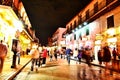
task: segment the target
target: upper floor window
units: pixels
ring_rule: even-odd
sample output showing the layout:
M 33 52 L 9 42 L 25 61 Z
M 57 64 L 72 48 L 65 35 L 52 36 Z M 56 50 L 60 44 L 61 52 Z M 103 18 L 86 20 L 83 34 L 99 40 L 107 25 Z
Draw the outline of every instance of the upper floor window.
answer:
M 113 15 L 107 18 L 107 28 L 115 27 L 114 26 L 114 16 Z
M 82 23 L 82 16 L 80 15 L 78 15 L 78 24 Z
M 70 30 L 72 30 L 72 22 L 70 25 Z
M 89 10 L 87 10 L 86 13 L 86 19 L 90 18 L 89 17 Z
M 95 14 L 98 10 L 98 3 L 97 1 L 94 5 L 94 12 Z
M 2 4 L 2 0 L 0 0 L 0 4 Z
M 74 22 L 74 28 L 76 28 L 76 19 Z

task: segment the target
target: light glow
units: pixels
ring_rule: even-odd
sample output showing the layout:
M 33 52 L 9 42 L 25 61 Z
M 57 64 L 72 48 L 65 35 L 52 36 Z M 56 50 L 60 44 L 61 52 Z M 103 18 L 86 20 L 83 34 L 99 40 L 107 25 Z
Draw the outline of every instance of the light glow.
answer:
M 110 38 L 106 40 L 108 41 L 106 42 L 117 42 L 117 38 Z
M 107 34 L 111 35 L 111 36 L 115 34 L 116 32 L 114 28 L 109 29 L 107 30 Z

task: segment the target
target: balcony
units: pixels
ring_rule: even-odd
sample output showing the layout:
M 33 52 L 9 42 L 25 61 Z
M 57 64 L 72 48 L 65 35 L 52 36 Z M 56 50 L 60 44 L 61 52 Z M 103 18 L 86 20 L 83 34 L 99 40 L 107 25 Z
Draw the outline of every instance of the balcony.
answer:
M 88 22 L 89 23 L 93 21 L 101 16 L 115 8 L 120 5 L 120 1 L 118 0 L 102 0 L 98 5 L 97 11 L 96 12 L 94 8 L 90 11 L 89 12 L 89 18 L 86 18 L 86 15 L 80 18 L 82 19 L 80 21 L 82 22 L 76 22 L 79 24 L 75 25 L 77 26 L 73 28 L 74 25 L 71 26 L 69 30 L 68 28 L 66 33 L 70 34 L 74 28 L 75 29 L 77 27 L 79 27 L 79 25 L 83 25 L 84 22 Z

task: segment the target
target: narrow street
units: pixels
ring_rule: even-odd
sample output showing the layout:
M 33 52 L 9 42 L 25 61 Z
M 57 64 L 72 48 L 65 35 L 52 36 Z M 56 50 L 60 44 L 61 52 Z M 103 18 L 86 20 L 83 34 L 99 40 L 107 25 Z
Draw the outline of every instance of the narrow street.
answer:
M 15 79 L 16 80 L 120 80 L 120 74 L 116 72 L 111 72 L 114 74 L 110 75 L 111 73 L 108 69 L 107 73 L 104 68 L 101 68 L 96 66 L 92 66 L 91 68 L 86 65 L 85 63 L 78 64 L 77 65 L 75 61 L 71 60 L 71 64 L 69 66 L 67 63 L 66 59 L 61 59 L 59 57 L 57 61 L 53 60 L 54 61 L 50 62 L 49 59 L 47 59 L 47 63 L 46 66 L 43 66 L 39 68 L 38 72 L 37 73 L 34 69 L 34 71 L 30 71 L 30 69 L 31 63 L 28 64 L 23 70 Z M 101 74 L 100 72 L 101 70 Z

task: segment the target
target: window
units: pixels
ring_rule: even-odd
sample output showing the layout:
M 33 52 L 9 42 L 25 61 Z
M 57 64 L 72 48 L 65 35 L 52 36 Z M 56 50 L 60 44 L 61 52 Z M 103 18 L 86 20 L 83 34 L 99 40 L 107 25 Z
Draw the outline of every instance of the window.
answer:
M 113 15 L 107 18 L 107 28 L 115 27 L 114 26 L 114 16 Z
M 98 9 L 98 3 L 97 1 L 94 5 L 94 13 L 97 13 Z
M 76 28 L 76 19 L 74 22 L 74 28 Z
M 76 34 L 74 34 L 74 40 L 76 40 Z
M 72 22 L 70 25 L 70 30 L 72 30 Z
M 86 35 L 89 35 L 89 29 L 86 29 Z
M 89 17 L 89 10 L 87 10 L 86 13 L 86 19 L 90 18 Z
M 80 14 L 78 17 L 78 24 L 82 23 L 82 16 Z

